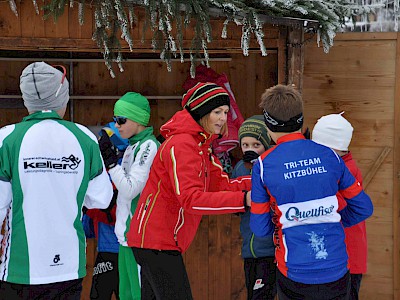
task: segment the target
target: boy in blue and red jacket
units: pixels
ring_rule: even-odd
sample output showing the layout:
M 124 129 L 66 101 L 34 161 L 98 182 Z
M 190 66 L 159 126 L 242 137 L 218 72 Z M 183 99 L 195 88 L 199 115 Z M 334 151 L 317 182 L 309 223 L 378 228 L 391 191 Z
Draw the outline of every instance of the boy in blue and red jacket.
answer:
M 300 93 L 291 86 L 278 85 L 265 91 L 261 98 L 260 106 L 263 110 L 268 132 L 277 145 L 260 156 L 252 171 L 252 196 L 250 228 L 258 236 L 265 236 L 273 233 L 276 250 L 275 254 L 277 262 L 277 291 L 280 300 L 307 299 L 348 299 L 350 291 L 350 276 L 348 266 L 348 257 L 346 249 L 344 228 L 361 222 L 373 214 L 373 206 L 369 196 L 365 194 L 360 184 L 351 174 L 340 156 L 329 148 L 306 139 L 301 133 L 303 122 L 303 103 Z M 347 200 L 347 206 L 339 211 L 337 192 Z
M 115 234 L 116 208 L 116 200 L 118 191 L 113 184 L 114 191 L 113 196 L 108 209 L 90 209 L 85 211 L 82 221 L 85 232 L 87 238 L 97 238 L 97 255 L 93 272 L 92 283 L 90 295 L 90 299 L 111 299 L 113 292 L 118 300 L 119 298 L 119 283 L 118 262 L 119 244 Z M 118 149 L 119 163 L 120 164 L 125 150 L 129 144 L 128 140 L 121 137 L 118 130 L 115 126 L 115 122 L 110 122 L 101 129 L 99 136 L 108 135 L 111 144 Z

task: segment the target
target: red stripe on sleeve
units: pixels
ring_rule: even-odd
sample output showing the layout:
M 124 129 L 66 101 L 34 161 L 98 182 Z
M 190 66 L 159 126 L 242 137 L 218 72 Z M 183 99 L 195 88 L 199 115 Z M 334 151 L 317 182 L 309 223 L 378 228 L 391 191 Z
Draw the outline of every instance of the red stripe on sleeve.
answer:
M 269 203 L 260 203 L 252 202 L 251 205 L 251 213 L 258 214 L 270 213 L 269 212 L 270 210 Z
M 341 190 L 339 191 L 344 197 L 349 199 L 354 197 L 358 195 L 362 190 L 362 189 L 361 185 L 359 181 L 355 180 L 355 182 L 349 187 L 344 190 Z

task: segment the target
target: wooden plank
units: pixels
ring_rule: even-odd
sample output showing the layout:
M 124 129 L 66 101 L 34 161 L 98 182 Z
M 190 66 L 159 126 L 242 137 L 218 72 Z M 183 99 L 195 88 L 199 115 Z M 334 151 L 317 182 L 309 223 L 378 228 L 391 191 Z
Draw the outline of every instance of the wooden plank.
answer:
M 209 242 L 208 246 L 209 250 L 209 273 L 208 282 L 209 288 L 208 299 L 225 299 L 231 292 L 231 264 L 229 263 L 231 260 L 231 215 L 219 215 L 217 216 L 209 216 Z
M 332 47 L 335 47 L 335 42 L 338 41 L 361 40 L 359 41 L 378 40 L 397 40 L 397 33 L 395 32 L 347 32 L 345 33 L 337 33 L 337 34 L 334 39 L 334 46 Z
M 50 38 L 69 38 L 69 25 L 68 27 L 69 19 L 69 3 L 64 5 L 64 13 L 55 20 L 52 16 L 44 20 L 45 36 L 45 37 Z
M 287 53 L 287 29 L 283 30 L 282 28 L 279 33 L 278 50 L 278 83 L 281 84 L 285 84 L 287 83 L 288 71 L 288 67 L 287 62 L 288 64 Z
M 91 239 L 87 239 L 86 258 L 87 264 L 86 262 L 86 267 L 87 275 L 84 277 L 83 282 L 83 287 L 81 296 L 81 300 L 89 300 L 90 298 L 90 292 L 92 280 L 94 266 L 97 253 L 96 248 L 96 239 L 92 238 Z
M 399 46 L 391 39 L 360 40 L 344 37 L 336 42 L 327 55 L 322 49 L 311 43 L 306 45 L 303 93 L 305 104 L 305 117 L 307 125 L 312 128 L 317 120 L 323 115 L 345 111 L 345 117 L 350 121 L 354 128 L 353 137 L 350 148 L 364 176 L 364 184 L 368 185 L 368 192 L 374 204 L 374 214 L 367 221 L 368 251 L 368 272 L 363 278 L 360 299 L 392 299 L 399 292 L 394 290 L 394 279 L 398 275 L 398 248 L 393 239 L 398 242 L 398 229 L 394 223 L 398 218 L 399 210 L 394 187 L 395 153 L 387 155 L 386 150 L 377 163 L 376 158 L 382 153 L 382 147 L 396 150 L 393 143 L 398 142 L 399 132 L 394 130 L 396 100 L 400 95 L 398 90 L 395 95 L 396 74 L 399 74 L 396 50 Z M 376 171 L 373 181 L 369 179 L 373 173 L 368 174 L 368 170 Z
M 21 36 L 32 39 L 45 37 L 45 33 L 44 12 L 39 8 L 39 14 L 35 14 L 35 9 L 32 1 L 25 1 L 19 3 L 21 12 L 20 16 Z M 38 6 L 40 6 L 40 2 L 37 2 Z M 15 46 L 19 44 L 16 42 Z M 37 47 L 32 47 L 33 49 Z M 21 37 L 18 37 L 17 40 Z
M 289 27 L 288 32 L 288 41 L 287 39 L 288 55 L 287 59 L 288 61 L 288 84 L 294 84 L 299 91 L 302 92 L 303 82 L 304 60 L 304 33 L 303 28 L 299 27 Z
M 208 300 L 208 273 L 209 268 L 208 259 L 209 255 L 208 254 L 209 250 L 208 245 L 209 216 L 203 216 L 199 227 L 197 231 L 196 235 L 185 256 L 185 265 L 187 270 L 194 299 L 201 299 Z
M 385 147 L 382 151 L 378 158 L 375 161 L 375 162 L 369 171 L 364 177 L 363 182 L 363 186 L 366 190 L 370 182 L 375 175 L 378 170 L 387 156 L 391 151 L 392 150 L 388 147 Z
M 18 16 L 16 16 L 12 10 L 10 8 L 9 2 L 7 1 L 2 1 L 4 2 L 0 2 L 0 9 L 1 13 L 0 18 L 0 31 L 2 36 L 13 37 L 17 36 L 18 38 L 21 34 L 21 20 L 19 16 L 21 15 L 21 10 L 20 5 L 17 4 L 17 8 Z
M 40 37 L 31 38 L 23 37 L 0 37 L 0 49 L 9 50 L 30 50 L 43 49 L 60 51 L 99 52 L 96 42 L 91 39 L 87 38 L 78 39 L 74 38 L 52 38 L 42 37 L 46 34 L 43 33 Z M 240 46 L 237 41 L 231 40 L 216 40 L 209 44 L 209 53 L 225 53 L 235 51 L 242 53 Z M 133 42 L 134 48 L 132 52 L 135 53 L 154 53 L 150 43 L 141 43 L 141 40 L 134 39 Z M 184 40 L 183 42 L 185 53 L 188 53 L 187 48 L 188 50 L 191 43 L 191 40 Z M 126 42 L 122 41 L 121 44 L 121 51 L 126 52 L 130 51 Z M 269 45 L 273 48 L 278 48 L 277 40 L 270 40 Z
M 68 18 L 68 37 L 72 39 L 90 39 L 92 36 L 94 28 L 93 23 L 93 8 L 85 4 L 84 9 L 84 21 L 83 25 L 80 25 L 79 20 L 79 6 L 78 2 L 74 2 L 74 7 L 69 9 Z
M 393 252 L 393 259 L 394 273 L 393 280 L 395 300 L 400 300 L 400 265 L 399 267 L 400 259 L 400 207 L 399 203 L 400 195 L 400 186 L 399 182 L 400 178 L 400 105 L 398 99 L 400 99 L 400 85 L 399 80 L 396 80 L 394 97 L 397 101 L 394 102 L 394 121 L 393 128 L 394 132 L 393 155 L 393 195 L 393 210 L 394 214 L 393 221 L 393 237 L 394 241 Z M 396 75 L 399 76 L 400 72 L 400 34 L 397 32 L 396 59 Z
M 231 217 L 231 226 L 232 230 L 231 239 L 231 297 L 228 299 L 237 300 L 243 300 L 247 299 L 247 290 L 245 284 L 245 280 L 243 260 L 241 256 L 242 238 L 240 232 L 240 216 L 234 214 Z

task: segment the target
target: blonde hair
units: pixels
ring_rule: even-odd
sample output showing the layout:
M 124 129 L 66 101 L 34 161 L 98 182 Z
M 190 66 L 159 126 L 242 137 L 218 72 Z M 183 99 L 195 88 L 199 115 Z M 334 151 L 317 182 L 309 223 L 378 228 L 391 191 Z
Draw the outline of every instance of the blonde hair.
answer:
M 210 112 L 199 120 L 198 123 L 203 127 L 206 132 L 210 134 L 214 134 L 214 130 L 212 129 L 212 125 L 210 121 L 210 116 L 211 112 Z M 222 126 L 220 134 L 223 136 L 227 136 L 228 134 L 228 129 L 227 122 Z
M 265 90 L 261 97 L 260 107 L 269 114 L 278 119 L 283 121 L 287 121 L 303 112 L 303 102 L 301 94 L 293 86 L 285 85 L 277 85 Z

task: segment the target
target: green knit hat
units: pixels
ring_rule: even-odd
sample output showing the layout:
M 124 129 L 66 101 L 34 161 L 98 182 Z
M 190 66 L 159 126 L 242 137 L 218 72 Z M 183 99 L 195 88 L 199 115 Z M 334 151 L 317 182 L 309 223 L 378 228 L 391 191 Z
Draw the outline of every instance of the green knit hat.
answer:
M 265 148 L 267 150 L 270 146 L 270 138 L 267 132 L 267 128 L 262 115 L 255 115 L 251 117 L 250 117 L 243 122 L 239 130 L 238 134 L 240 144 L 242 138 L 248 136 L 248 137 L 252 137 L 260 141 Z
M 142 125 L 147 126 L 150 118 L 150 106 L 148 100 L 143 96 L 139 93 L 132 92 L 128 92 L 120 98 L 114 105 L 114 116 L 122 116 L 127 118 Z

